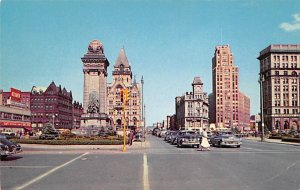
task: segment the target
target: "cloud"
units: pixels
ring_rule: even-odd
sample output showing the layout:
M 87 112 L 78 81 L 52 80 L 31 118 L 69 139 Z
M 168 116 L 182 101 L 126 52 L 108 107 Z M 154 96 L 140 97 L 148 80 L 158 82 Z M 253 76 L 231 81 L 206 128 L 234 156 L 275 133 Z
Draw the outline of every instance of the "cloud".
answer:
M 286 22 L 281 23 L 279 27 L 285 31 L 288 32 L 297 31 L 295 30 L 300 30 L 300 13 L 297 13 L 293 15 L 294 20 L 290 23 Z

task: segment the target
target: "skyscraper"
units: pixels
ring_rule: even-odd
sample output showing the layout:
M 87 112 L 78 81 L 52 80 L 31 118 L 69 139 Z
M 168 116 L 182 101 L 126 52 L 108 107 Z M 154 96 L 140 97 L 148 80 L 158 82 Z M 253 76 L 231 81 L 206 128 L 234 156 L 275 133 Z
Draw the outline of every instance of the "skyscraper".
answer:
M 241 109 L 244 111 L 239 111 L 239 104 L 243 105 L 239 101 L 239 96 L 245 97 L 246 101 L 241 101 L 246 104 L 248 100 L 244 95 L 239 93 L 238 67 L 234 65 L 234 57 L 230 50 L 229 45 L 224 45 L 220 46 L 216 46 L 214 56 L 212 60 L 212 69 L 213 93 L 209 96 L 210 108 L 210 123 L 214 123 L 217 128 L 237 128 L 241 130 L 250 125 L 245 124 L 241 119 L 246 117 L 250 118 L 250 106 L 245 106 L 245 109 Z
M 277 130 L 290 129 L 300 129 L 300 109 L 299 105 L 300 99 L 299 85 L 300 77 L 299 79 L 300 71 L 300 44 L 278 44 L 274 45 L 271 45 L 261 51 L 258 58 L 260 62 L 260 71 L 262 90 L 263 106 L 264 125 L 270 130 L 279 129 Z

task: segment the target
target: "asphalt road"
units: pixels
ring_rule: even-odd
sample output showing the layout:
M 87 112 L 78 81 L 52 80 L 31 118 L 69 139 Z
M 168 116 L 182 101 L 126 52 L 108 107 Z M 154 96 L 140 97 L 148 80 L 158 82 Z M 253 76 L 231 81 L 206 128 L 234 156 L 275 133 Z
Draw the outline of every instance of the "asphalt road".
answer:
M 1 162 L 1 190 L 9 189 L 40 190 L 79 190 L 83 189 L 96 190 L 168 190 L 196 190 L 216 190 L 220 189 L 239 190 L 300 190 L 300 146 L 258 142 L 245 140 L 241 148 L 214 148 L 210 151 L 201 152 L 194 148 L 180 148 L 166 143 L 161 139 L 152 136 L 148 136 L 149 147 L 132 149 L 125 153 L 111 150 L 73 150 L 65 151 L 61 150 L 29 149 L 18 155 Z

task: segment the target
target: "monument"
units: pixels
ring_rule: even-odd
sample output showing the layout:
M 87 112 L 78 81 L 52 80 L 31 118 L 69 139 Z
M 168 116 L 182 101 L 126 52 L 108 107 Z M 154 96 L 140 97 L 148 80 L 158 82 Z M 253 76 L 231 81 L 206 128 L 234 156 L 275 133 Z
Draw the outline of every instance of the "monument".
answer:
M 83 114 L 81 117 L 81 127 L 86 128 L 104 127 L 105 129 L 108 125 L 108 117 L 106 113 L 107 95 L 107 67 L 109 66 L 109 62 L 105 56 L 103 46 L 101 42 L 97 40 L 94 40 L 89 44 L 87 53 L 81 58 L 83 65 L 84 80 L 83 103 Z

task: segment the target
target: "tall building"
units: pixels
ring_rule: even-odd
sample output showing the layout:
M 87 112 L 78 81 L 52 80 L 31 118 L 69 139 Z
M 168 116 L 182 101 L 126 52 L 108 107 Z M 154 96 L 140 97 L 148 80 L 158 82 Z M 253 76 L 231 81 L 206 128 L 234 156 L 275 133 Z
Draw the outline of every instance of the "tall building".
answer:
M 277 130 L 290 129 L 300 129 L 300 108 L 299 104 L 300 100 L 299 84 L 300 78 L 299 79 L 300 71 L 300 44 L 272 44 L 260 52 L 258 59 L 260 62 L 260 72 L 262 88 L 263 108 L 264 124 L 270 130 L 279 129 Z
M 87 53 L 81 58 L 83 65 L 84 80 L 83 103 L 84 112 L 81 118 L 81 126 L 84 127 L 94 126 L 97 127 L 107 127 L 108 123 L 108 118 L 106 113 L 107 95 L 107 67 L 109 66 L 109 62 L 105 56 L 103 46 L 101 42 L 97 40 L 94 40 L 89 44 Z
M 207 93 L 203 92 L 203 84 L 200 78 L 201 77 L 195 77 L 192 84 L 193 90 L 193 92 L 186 92 L 183 96 L 175 98 L 175 105 L 177 121 L 176 123 L 179 129 L 182 130 L 187 130 L 200 129 L 209 127 L 208 116 L 208 100 Z
M 214 123 L 217 128 L 236 128 L 242 131 L 245 126 L 249 127 L 250 122 L 245 124 L 245 120 L 240 118 L 250 118 L 250 104 L 247 102 L 249 98 L 244 98 L 245 96 L 239 92 L 238 67 L 234 65 L 234 57 L 230 50 L 229 44 L 215 47 L 215 52 L 212 61 L 212 79 L 213 93 L 209 96 L 210 108 L 210 123 Z M 238 101 L 241 96 L 243 99 L 242 101 Z
M 136 82 L 135 77 L 133 80 L 132 75 L 131 67 L 129 63 L 123 47 L 120 52 L 116 62 L 114 66 L 114 70 L 112 73 L 112 83 L 108 83 L 107 90 L 108 95 L 107 100 L 107 112 L 109 116 L 112 125 L 114 129 L 119 129 L 123 127 L 125 121 L 127 127 L 135 128 L 135 129 L 139 130 L 142 125 L 141 110 L 141 96 L 142 98 L 141 91 L 141 84 Z M 123 116 L 123 105 L 121 101 L 120 92 L 125 89 L 129 89 L 130 98 L 126 106 L 126 117 L 124 122 Z

